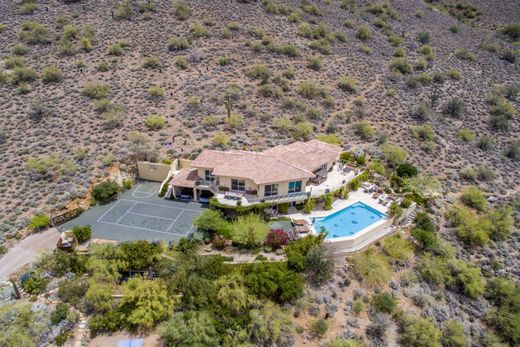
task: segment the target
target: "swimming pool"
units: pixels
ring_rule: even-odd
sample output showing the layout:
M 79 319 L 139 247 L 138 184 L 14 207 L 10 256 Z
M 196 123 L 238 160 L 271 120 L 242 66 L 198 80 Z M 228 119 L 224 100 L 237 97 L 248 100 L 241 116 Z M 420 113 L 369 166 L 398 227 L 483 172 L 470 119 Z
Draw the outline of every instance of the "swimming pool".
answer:
M 315 218 L 313 224 L 314 228 L 318 232 L 324 229 L 328 232 L 327 239 L 350 236 L 354 235 L 369 226 L 387 217 L 384 213 L 380 212 L 369 206 L 361 202 L 358 202 L 328 216 L 320 218 Z

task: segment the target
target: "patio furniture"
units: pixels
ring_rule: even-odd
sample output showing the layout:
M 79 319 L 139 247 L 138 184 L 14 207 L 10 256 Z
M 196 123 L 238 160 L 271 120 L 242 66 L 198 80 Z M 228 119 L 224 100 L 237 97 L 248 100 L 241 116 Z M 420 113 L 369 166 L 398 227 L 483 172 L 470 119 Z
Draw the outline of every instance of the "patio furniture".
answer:
M 230 191 L 229 192 L 225 192 L 224 197 L 231 200 L 241 200 L 243 196 L 244 193 L 240 192 Z
M 295 219 L 293 220 L 292 221 L 295 226 L 304 226 L 308 223 L 303 219 Z

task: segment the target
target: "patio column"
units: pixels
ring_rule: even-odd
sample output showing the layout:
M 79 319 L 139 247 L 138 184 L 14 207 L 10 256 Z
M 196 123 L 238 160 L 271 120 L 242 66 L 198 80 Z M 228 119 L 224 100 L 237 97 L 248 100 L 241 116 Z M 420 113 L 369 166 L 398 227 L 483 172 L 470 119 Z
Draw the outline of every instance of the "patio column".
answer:
M 193 196 L 195 201 L 198 201 L 198 197 L 197 196 L 198 190 L 197 188 L 193 188 L 193 194 L 194 192 Z

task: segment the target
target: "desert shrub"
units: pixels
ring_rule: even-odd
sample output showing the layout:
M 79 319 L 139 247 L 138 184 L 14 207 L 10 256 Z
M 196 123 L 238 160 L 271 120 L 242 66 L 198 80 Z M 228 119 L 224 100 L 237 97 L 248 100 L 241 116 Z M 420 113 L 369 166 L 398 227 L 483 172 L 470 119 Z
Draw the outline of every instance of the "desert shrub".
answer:
M 179 0 L 174 3 L 174 10 L 176 18 L 182 21 L 188 19 L 191 12 L 190 6 L 184 1 L 183 0 Z
M 479 211 L 483 211 L 487 209 L 487 202 L 485 196 L 479 188 L 475 186 L 465 187 L 461 192 L 461 201 L 466 205 L 475 209 Z
M 441 331 L 435 323 L 430 319 L 420 317 L 404 316 L 401 320 L 401 337 L 400 341 L 404 346 L 417 347 L 441 347 L 441 337 L 442 335 Z
M 363 139 L 368 140 L 372 138 L 375 134 L 375 130 L 368 122 L 364 121 L 362 122 L 358 122 L 353 124 L 353 128 L 358 135 Z
M 337 338 L 335 339 L 330 341 L 325 344 L 324 347 L 363 347 L 365 346 L 363 342 L 361 340 L 357 339 L 347 339 Z
M 477 177 L 477 170 L 471 167 L 465 167 L 460 173 L 461 177 L 469 181 L 476 181 Z
M 417 37 L 417 41 L 423 44 L 428 44 L 430 41 L 430 36 L 429 32 L 420 32 Z
M 22 24 L 22 29 L 19 36 L 22 40 L 29 44 L 45 44 L 51 42 L 50 32 L 48 28 L 44 25 L 40 23 L 32 21 L 27 21 Z
M 503 49 L 500 54 L 500 59 L 504 60 L 510 63 L 514 64 L 517 60 L 518 55 L 519 55 L 518 50 L 517 50 L 506 48 L 507 49 Z
M 230 238 L 231 234 L 231 227 L 229 223 L 225 220 L 222 214 L 219 210 L 211 210 L 209 209 L 198 215 L 193 221 L 193 223 L 197 228 L 197 230 L 203 232 L 210 238 L 215 234 Z
M 122 0 L 116 7 L 114 14 L 115 18 L 122 19 L 130 19 L 134 11 L 130 2 L 130 0 Z
M 48 279 L 43 278 L 39 273 L 30 272 L 24 274 L 20 276 L 20 280 L 21 288 L 26 292 L 30 294 L 38 294 L 42 293 L 45 289 L 48 283 Z
M 189 34 L 190 32 L 190 37 L 194 39 L 197 39 L 209 36 L 209 33 L 206 28 L 202 25 L 198 23 L 192 23 L 194 24 L 190 25 L 190 29 Z
M 90 81 L 85 83 L 84 88 L 83 86 L 82 94 L 92 99 L 96 99 L 97 100 L 105 98 L 110 91 L 110 87 L 102 82 L 98 81 Z
M 480 137 L 477 141 L 477 147 L 482 150 L 485 151 L 487 151 L 492 149 L 494 145 L 494 142 L 492 138 L 487 136 L 482 136 L 484 137 Z
M 512 23 L 502 26 L 499 30 L 499 32 L 506 37 L 511 41 L 516 41 L 520 40 L 520 23 Z
M 67 317 L 68 313 L 69 310 L 67 305 L 63 303 L 58 303 L 55 308 L 53 312 L 51 312 L 50 318 L 52 325 L 56 325 L 62 321 Z
M 356 92 L 358 83 L 357 79 L 353 77 L 349 76 L 344 76 L 339 79 L 338 78 L 337 84 L 340 89 L 344 91 L 351 92 Z
M 7 69 L 11 69 L 15 67 L 25 67 L 26 65 L 26 60 L 24 57 L 14 56 L 8 56 L 4 61 L 4 65 Z
M 108 54 L 116 56 L 121 56 L 124 52 L 124 46 L 120 43 L 116 43 L 111 45 L 110 45 L 107 50 Z
M 457 133 L 458 137 L 467 142 L 470 142 L 474 140 L 475 138 L 475 136 L 472 130 L 468 128 L 461 128 Z
M 275 250 L 287 244 L 289 237 L 286 231 L 281 229 L 272 229 L 274 230 L 270 230 L 266 237 L 265 244 L 271 247 Z
M 301 96 L 306 98 L 309 99 L 313 99 L 319 97 L 325 97 L 328 93 L 328 91 L 322 86 L 316 84 L 316 82 L 308 80 L 309 81 L 305 81 L 301 82 L 298 88 L 298 92 Z
M 509 143 L 505 151 L 505 154 L 507 158 L 517 161 L 520 160 L 520 141 L 514 141 L 510 143 Z
M 292 134 L 293 138 L 297 140 L 302 139 L 307 139 L 311 137 L 314 128 L 312 124 L 310 122 L 306 121 L 300 121 L 295 124 L 293 128 Z
M 413 247 L 411 242 L 403 237 L 401 234 L 397 234 L 386 238 L 383 242 L 383 249 L 386 254 L 391 258 L 401 260 L 409 260 L 413 255 Z
M 243 246 L 250 248 L 254 248 L 260 246 L 264 241 L 269 231 L 269 226 L 260 216 L 253 214 L 249 214 L 251 215 L 242 216 L 237 219 L 232 225 L 232 238 L 234 242 Z
M 112 181 L 105 181 L 94 186 L 92 193 L 92 197 L 97 201 L 102 203 L 107 201 L 113 198 L 120 190 L 120 186 L 116 182 Z
M 417 126 L 412 126 L 410 129 L 411 133 L 413 137 L 422 141 L 430 142 L 434 142 L 436 139 L 436 137 L 435 133 L 430 125 L 421 125 Z
M 418 169 L 413 165 L 409 163 L 404 163 L 397 166 L 396 170 L 396 174 L 400 177 L 404 178 L 408 178 L 416 176 L 418 173 Z
M 13 68 L 11 75 L 11 83 L 16 84 L 22 84 L 25 82 L 30 82 L 36 80 L 38 76 L 36 72 L 32 69 L 24 66 L 17 66 Z
M 218 124 L 219 122 L 219 118 L 215 116 L 211 115 L 207 116 L 205 116 L 202 121 L 202 124 L 206 127 L 212 127 Z
M 396 58 L 392 59 L 389 65 L 390 72 L 404 74 L 409 74 L 412 72 L 412 68 L 409 62 L 406 58 Z
M 307 67 L 317 71 L 321 70 L 323 63 L 319 56 L 310 56 L 307 60 Z
M 460 49 L 455 52 L 455 56 L 460 59 L 463 60 L 472 61 L 476 60 L 476 55 L 472 52 L 469 51 L 465 49 Z
M 430 61 L 434 59 L 435 58 L 435 54 L 433 51 L 432 47 L 428 45 L 424 45 L 419 48 L 418 52 L 426 57 L 427 60 Z
M 144 122 L 148 129 L 153 130 L 158 130 L 162 129 L 165 125 L 166 124 L 166 120 L 164 116 L 156 114 L 154 114 L 146 117 Z
M 459 71 L 454 69 L 449 69 L 451 70 L 446 71 L 446 75 L 450 78 L 454 80 L 460 80 L 461 78 L 462 77 L 460 72 Z
M 326 320 L 322 319 L 319 319 L 312 323 L 311 329 L 312 333 L 317 337 L 320 338 L 324 336 L 328 330 L 328 324 Z
M 175 60 L 175 64 L 179 69 L 183 70 L 187 69 L 188 65 L 188 61 L 186 57 L 184 56 L 177 56 Z
M 217 133 L 213 136 L 212 141 L 216 146 L 224 147 L 223 146 L 229 145 L 230 139 L 228 135 L 224 133 Z
M 408 153 L 402 148 L 396 145 L 393 145 L 386 143 L 380 146 L 383 152 L 385 159 L 390 166 L 392 167 L 396 167 L 399 165 L 404 163 L 408 155 Z
M 82 243 L 89 240 L 90 239 L 92 234 L 92 230 L 90 225 L 77 225 L 73 227 L 72 232 L 78 243 Z
M 512 213 L 513 211 L 511 207 L 502 206 L 493 211 L 489 211 L 486 217 L 490 220 L 491 228 L 489 234 L 491 238 L 495 241 L 504 241 L 509 238 L 511 234 L 513 229 L 514 221 Z
M 251 78 L 256 79 L 260 79 L 265 84 L 272 74 L 272 72 L 266 65 L 262 64 L 254 64 L 247 70 L 246 75 Z
M 341 145 L 342 142 L 340 138 L 335 134 L 321 134 L 316 136 L 316 139 L 320 141 L 325 142 L 330 144 Z
M 385 256 L 370 249 L 369 249 L 354 256 L 352 260 L 356 271 L 364 283 L 371 287 L 381 287 L 389 280 L 392 273 L 392 270 Z
M 419 103 L 411 112 L 411 116 L 418 119 L 422 121 L 424 121 L 428 120 L 430 116 L 430 112 L 428 108 L 424 103 Z
M 169 39 L 168 44 L 168 49 L 171 51 L 179 51 L 187 49 L 190 47 L 190 43 L 185 38 L 177 37 L 173 37 Z
M 308 199 L 307 199 L 304 205 L 304 212 L 308 214 L 311 213 L 315 206 L 316 202 L 314 199 L 310 198 Z
M 149 57 L 145 57 L 143 61 L 143 67 L 146 68 L 157 68 L 160 66 L 160 62 L 158 57 L 152 56 L 147 56 Z
M 363 41 L 365 41 L 371 38 L 372 37 L 372 33 L 369 27 L 365 25 L 361 25 L 358 29 L 356 35 L 357 38 Z
M 158 86 L 151 86 L 150 88 L 149 86 L 148 92 L 149 96 L 153 98 L 163 98 L 165 94 L 165 90 Z
M 453 97 L 444 105 L 443 112 L 445 114 L 454 117 L 460 117 L 464 112 L 465 108 L 465 104 L 464 102 L 461 98 L 457 97 Z
M 42 229 L 50 225 L 51 223 L 51 219 L 48 215 L 44 214 L 35 214 L 31 219 L 28 225 L 28 228 L 34 231 L 37 231 Z
M 220 66 L 224 66 L 228 65 L 232 63 L 232 59 L 228 56 L 225 55 L 223 56 L 218 57 L 217 62 Z
M 109 130 L 112 129 L 122 126 L 123 123 L 126 116 L 126 114 L 123 109 L 123 108 L 117 105 L 112 105 L 112 106 L 108 108 L 109 109 L 102 114 L 103 118 L 104 128 Z
M 449 268 L 455 281 L 454 282 L 455 286 L 460 288 L 462 292 L 471 298 L 476 298 L 484 294 L 485 290 L 485 281 L 481 274 L 481 271 L 479 267 L 469 265 L 467 262 L 459 260 L 453 260 L 449 262 Z
M 59 82 L 63 79 L 63 75 L 61 70 L 59 67 L 55 65 L 51 65 L 44 68 L 42 74 L 42 81 L 45 83 L 55 83 Z
M 391 314 L 393 313 L 397 306 L 397 298 L 393 295 L 389 293 L 385 292 L 383 293 L 377 294 L 373 296 L 372 300 L 372 304 L 377 311 L 380 312 Z
M 442 345 L 446 347 L 463 347 L 467 346 L 466 338 L 464 332 L 464 326 L 460 323 L 454 320 L 451 320 L 446 323 L 446 326 L 443 332 L 442 339 Z
M 26 166 L 29 171 L 42 175 L 53 176 L 67 175 L 72 173 L 76 171 L 76 168 L 74 164 L 71 160 L 60 157 L 54 154 L 49 155 L 35 158 L 29 158 L 26 163 Z

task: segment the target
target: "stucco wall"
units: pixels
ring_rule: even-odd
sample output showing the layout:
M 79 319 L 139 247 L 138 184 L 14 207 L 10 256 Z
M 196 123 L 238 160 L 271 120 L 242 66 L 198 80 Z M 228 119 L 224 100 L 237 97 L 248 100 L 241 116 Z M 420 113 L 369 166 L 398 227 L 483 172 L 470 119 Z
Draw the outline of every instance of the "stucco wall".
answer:
M 236 177 L 220 176 L 219 177 L 220 187 L 228 187 L 231 191 L 231 181 L 232 177 L 233 179 Z M 246 190 L 258 190 L 258 185 L 255 184 L 252 180 L 248 179 L 244 179 L 245 183 L 245 186 Z M 237 179 L 241 179 L 242 178 L 235 178 Z
M 178 163 L 177 168 L 178 169 L 190 168 L 191 166 L 192 160 L 186 159 L 178 159 Z
M 138 172 L 141 179 L 159 182 L 163 182 L 166 178 L 172 167 L 176 162 L 175 162 L 170 165 L 157 163 L 145 162 L 138 162 Z
M 283 182 L 278 182 L 278 195 L 286 195 L 288 194 L 288 190 L 289 182 L 293 182 L 291 181 L 285 181 Z M 259 185 L 259 189 L 258 194 L 259 197 L 264 197 L 265 193 L 265 184 L 261 185 Z M 301 180 L 302 184 L 301 191 L 304 192 L 306 187 L 306 182 L 305 180 Z

